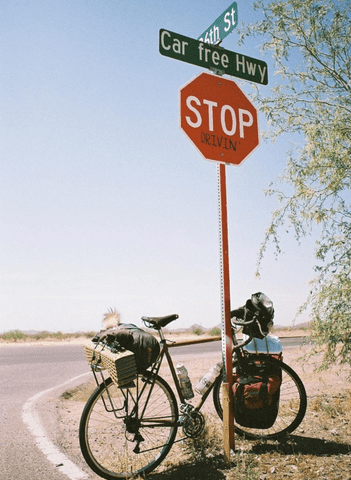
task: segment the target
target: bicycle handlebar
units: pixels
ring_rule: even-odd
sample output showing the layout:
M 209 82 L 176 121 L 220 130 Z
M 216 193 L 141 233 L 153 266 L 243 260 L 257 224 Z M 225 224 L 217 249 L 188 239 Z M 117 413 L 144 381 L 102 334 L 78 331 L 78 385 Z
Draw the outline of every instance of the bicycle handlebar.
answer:
M 254 323 L 255 323 L 263 338 L 268 334 L 262 331 L 261 325 L 259 321 L 259 312 L 252 313 L 244 307 L 243 309 L 235 310 L 230 311 L 232 317 L 231 322 L 233 326 L 236 325 L 240 327 L 245 327 Z M 243 347 L 249 343 L 255 335 L 254 336 L 252 332 L 250 327 L 247 332 L 244 332 L 249 334 L 249 338 L 243 343 L 238 344 L 234 346 L 235 349 L 239 349 Z M 244 309 L 244 318 L 239 320 L 236 318 L 236 314 L 242 316 Z M 248 312 L 253 317 L 249 320 L 245 319 Z M 233 336 L 235 339 L 235 332 L 233 332 Z
M 234 310 L 231 312 L 232 316 L 231 322 L 233 325 L 242 326 L 247 326 L 257 322 L 259 315 L 258 313 L 254 313 L 252 318 L 250 320 L 246 320 L 246 313 L 245 311 L 244 318 L 245 319 L 240 319 L 239 321 L 235 315 L 236 310 Z
M 248 321 L 238 321 L 237 319 L 233 320 L 232 318 L 231 322 L 232 324 L 240 326 L 246 326 L 254 323 L 257 319 L 255 316 L 254 318 Z

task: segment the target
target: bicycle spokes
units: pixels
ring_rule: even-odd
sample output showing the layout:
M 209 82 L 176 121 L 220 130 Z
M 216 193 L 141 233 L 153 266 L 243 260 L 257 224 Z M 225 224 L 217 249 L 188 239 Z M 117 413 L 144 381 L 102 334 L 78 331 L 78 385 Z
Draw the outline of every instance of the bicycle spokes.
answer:
M 108 380 L 97 389 L 89 399 L 83 412 L 80 427 L 80 439 L 81 449 L 85 459 L 90 467 L 101 476 L 106 479 L 127 478 L 131 476 L 145 474 L 154 469 L 166 456 L 174 442 L 177 430 L 178 412 L 176 401 L 173 392 L 167 383 L 161 378 L 157 376 L 153 379 L 144 375 L 138 374 L 134 387 L 121 389 Z

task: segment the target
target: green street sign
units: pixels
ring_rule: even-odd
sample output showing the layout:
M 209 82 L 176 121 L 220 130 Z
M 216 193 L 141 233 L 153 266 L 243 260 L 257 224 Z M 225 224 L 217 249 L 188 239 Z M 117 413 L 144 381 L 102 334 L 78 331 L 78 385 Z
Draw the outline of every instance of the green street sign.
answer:
M 237 2 L 233 2 L 215 21 L 211 26 L 206 29 L 198 39 L 200 41 L 211 44 L 214 44 L 222 40 L 237 26 L 238 22 L 238 13 Z
M 159 51 L 162 55 L 201 67 L 210 69 L 216 73 L 225 74 L 264 85 L 268 84 L 268 70 L 266 62 L 217 47 L 161 28 L 159 38 Z

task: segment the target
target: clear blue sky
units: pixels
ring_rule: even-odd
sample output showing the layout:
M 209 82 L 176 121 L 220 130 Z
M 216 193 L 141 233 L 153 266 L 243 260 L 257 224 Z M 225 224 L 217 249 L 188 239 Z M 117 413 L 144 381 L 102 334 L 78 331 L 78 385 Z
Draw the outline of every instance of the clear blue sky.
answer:
M 1 64 L 0 75 L 0 193 L 1 197 L 0 278 L 0 330 L 29 329 L 73 331 L 99 329 L 103 313 L 110 307 L 118 308 L 124 321 L 140 324 L 140 316 L 178 313 L 180 317 L 175 327 L 185 327 L 197 323 L 207 327 L 220 323 L 220 296 L 217 177 L 215 164 L 204 159 L 179 128 L 179 88 L 204 70 L 194 66 L 161 56 L 158 50 L 159 28 L 165 28 L 196 39 L 229 5 L 230 1 L 180 1 L 156 0 L 151 2 L 111 0 L 13 0 L 2 3 L 0 21 Z M 277 323 L 289 325 L 308 292 L 308 282 L 313 276 L 312 240 L 298 247 L 290 236 L 282 240 L 285 254 L 275 261 L 271 251 L 267 253 L 259 281 L 254 276 L 257 254 L 275 202 L 262 192 L 283 168 L 289 139 L 285 138 L 273 145 L 264 143 L 239 167 L 227 167 L 232 308 L 241 305 L 255 291 L 263 291 L 275 302 Z M 263 59 L 271 66 L 271 58 L 262 57 L 257 40 L 243 47 L 237 46 L 238 35 L 235 29 L 223 42 L 223 48 Z M 258 19 L 251 2 L 238 0 L 239 22 Z M 270 67 L 268 89 L 277 81 Z M 252 90 L 250 83 L 237 82 L 248 93 Z M 264 118 L 260 115 L 260 126 L 264 127 Z

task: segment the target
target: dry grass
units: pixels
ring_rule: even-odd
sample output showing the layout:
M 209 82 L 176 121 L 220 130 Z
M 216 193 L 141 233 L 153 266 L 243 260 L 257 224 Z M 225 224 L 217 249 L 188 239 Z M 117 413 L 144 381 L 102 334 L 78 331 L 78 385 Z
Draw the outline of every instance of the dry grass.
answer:
M 13 345 L 36 345 L 71 344 L 84 344 L 87 340 L 92 338 L 95 334 L 95 332 L 89 332 L 81 333 L 83 332 L 71 333 L 54 332 L 42 331 L 31 334 L 25 333 L 19 330 L 13 330 L 0 334 L 0 346 Z
M 215 413 L 211 398 L 205 403 L 204 410 L 207 428 L 204 435 L 199 439 L 176 443 L 160 467 L 147 477 L 156 480 L 237 480 L 303 480 L 325 479 L 334 480 L 351 480 L 351 390 L 347 378 L 350 370 L 334 367 L 326 372 L 315 373 L 311 358 L 303 363 L 297 361 L 302 352 L 299 348 L 285 350 L 284 360 L 296 370 L 305 384 L 308 396 L 308 409 L 304 420 L 299 428 L 283 441 L 255 442 L 235 437 L 236 449 L 232 454 L 230 469 L 225 465 L 223 457 L 222 438 L 222 425 Z M 59 403 L 61 438 L 62 448 L 76 461 L 82 465 L 82 460 L 77 435 L 80 416 L 85 402 L 94 387 L 93 383 L 88 383 L 65 393 Z M 205 357 L 185 361 L 193 382 L 214 363 L 213 357 L 209 359 Z M 168 371 L 164 366 L 161 375 L 171 383 Z M 92 474 L 91 479 L 97 480 L 100 478 Z
M 70 333 L 41 331 L 31 334 L 26 333 L 19 330 L 11 330 L 0 334 L 0 345 L 28 344 L 34 345 L 69 344 L 83 344 L 94 336 L 96 332 L 82 332 Z M 213 335 L 208 331 L 202 333 L 186 332 L 188 331 L 179 332 L 165 331 L 166 338 L 172 341 L 180 342 L 192 340 L 213 338 Z M 309 336 L 309 330 L 301 330 L 287 327 L 281 330 L 277 330 L 273 329 L 273 334 L 282 337 Z M 149 332 L 157 336 L 154 330 Z M 216 335 L 220 334 L 220 332 L 216 332 Z

